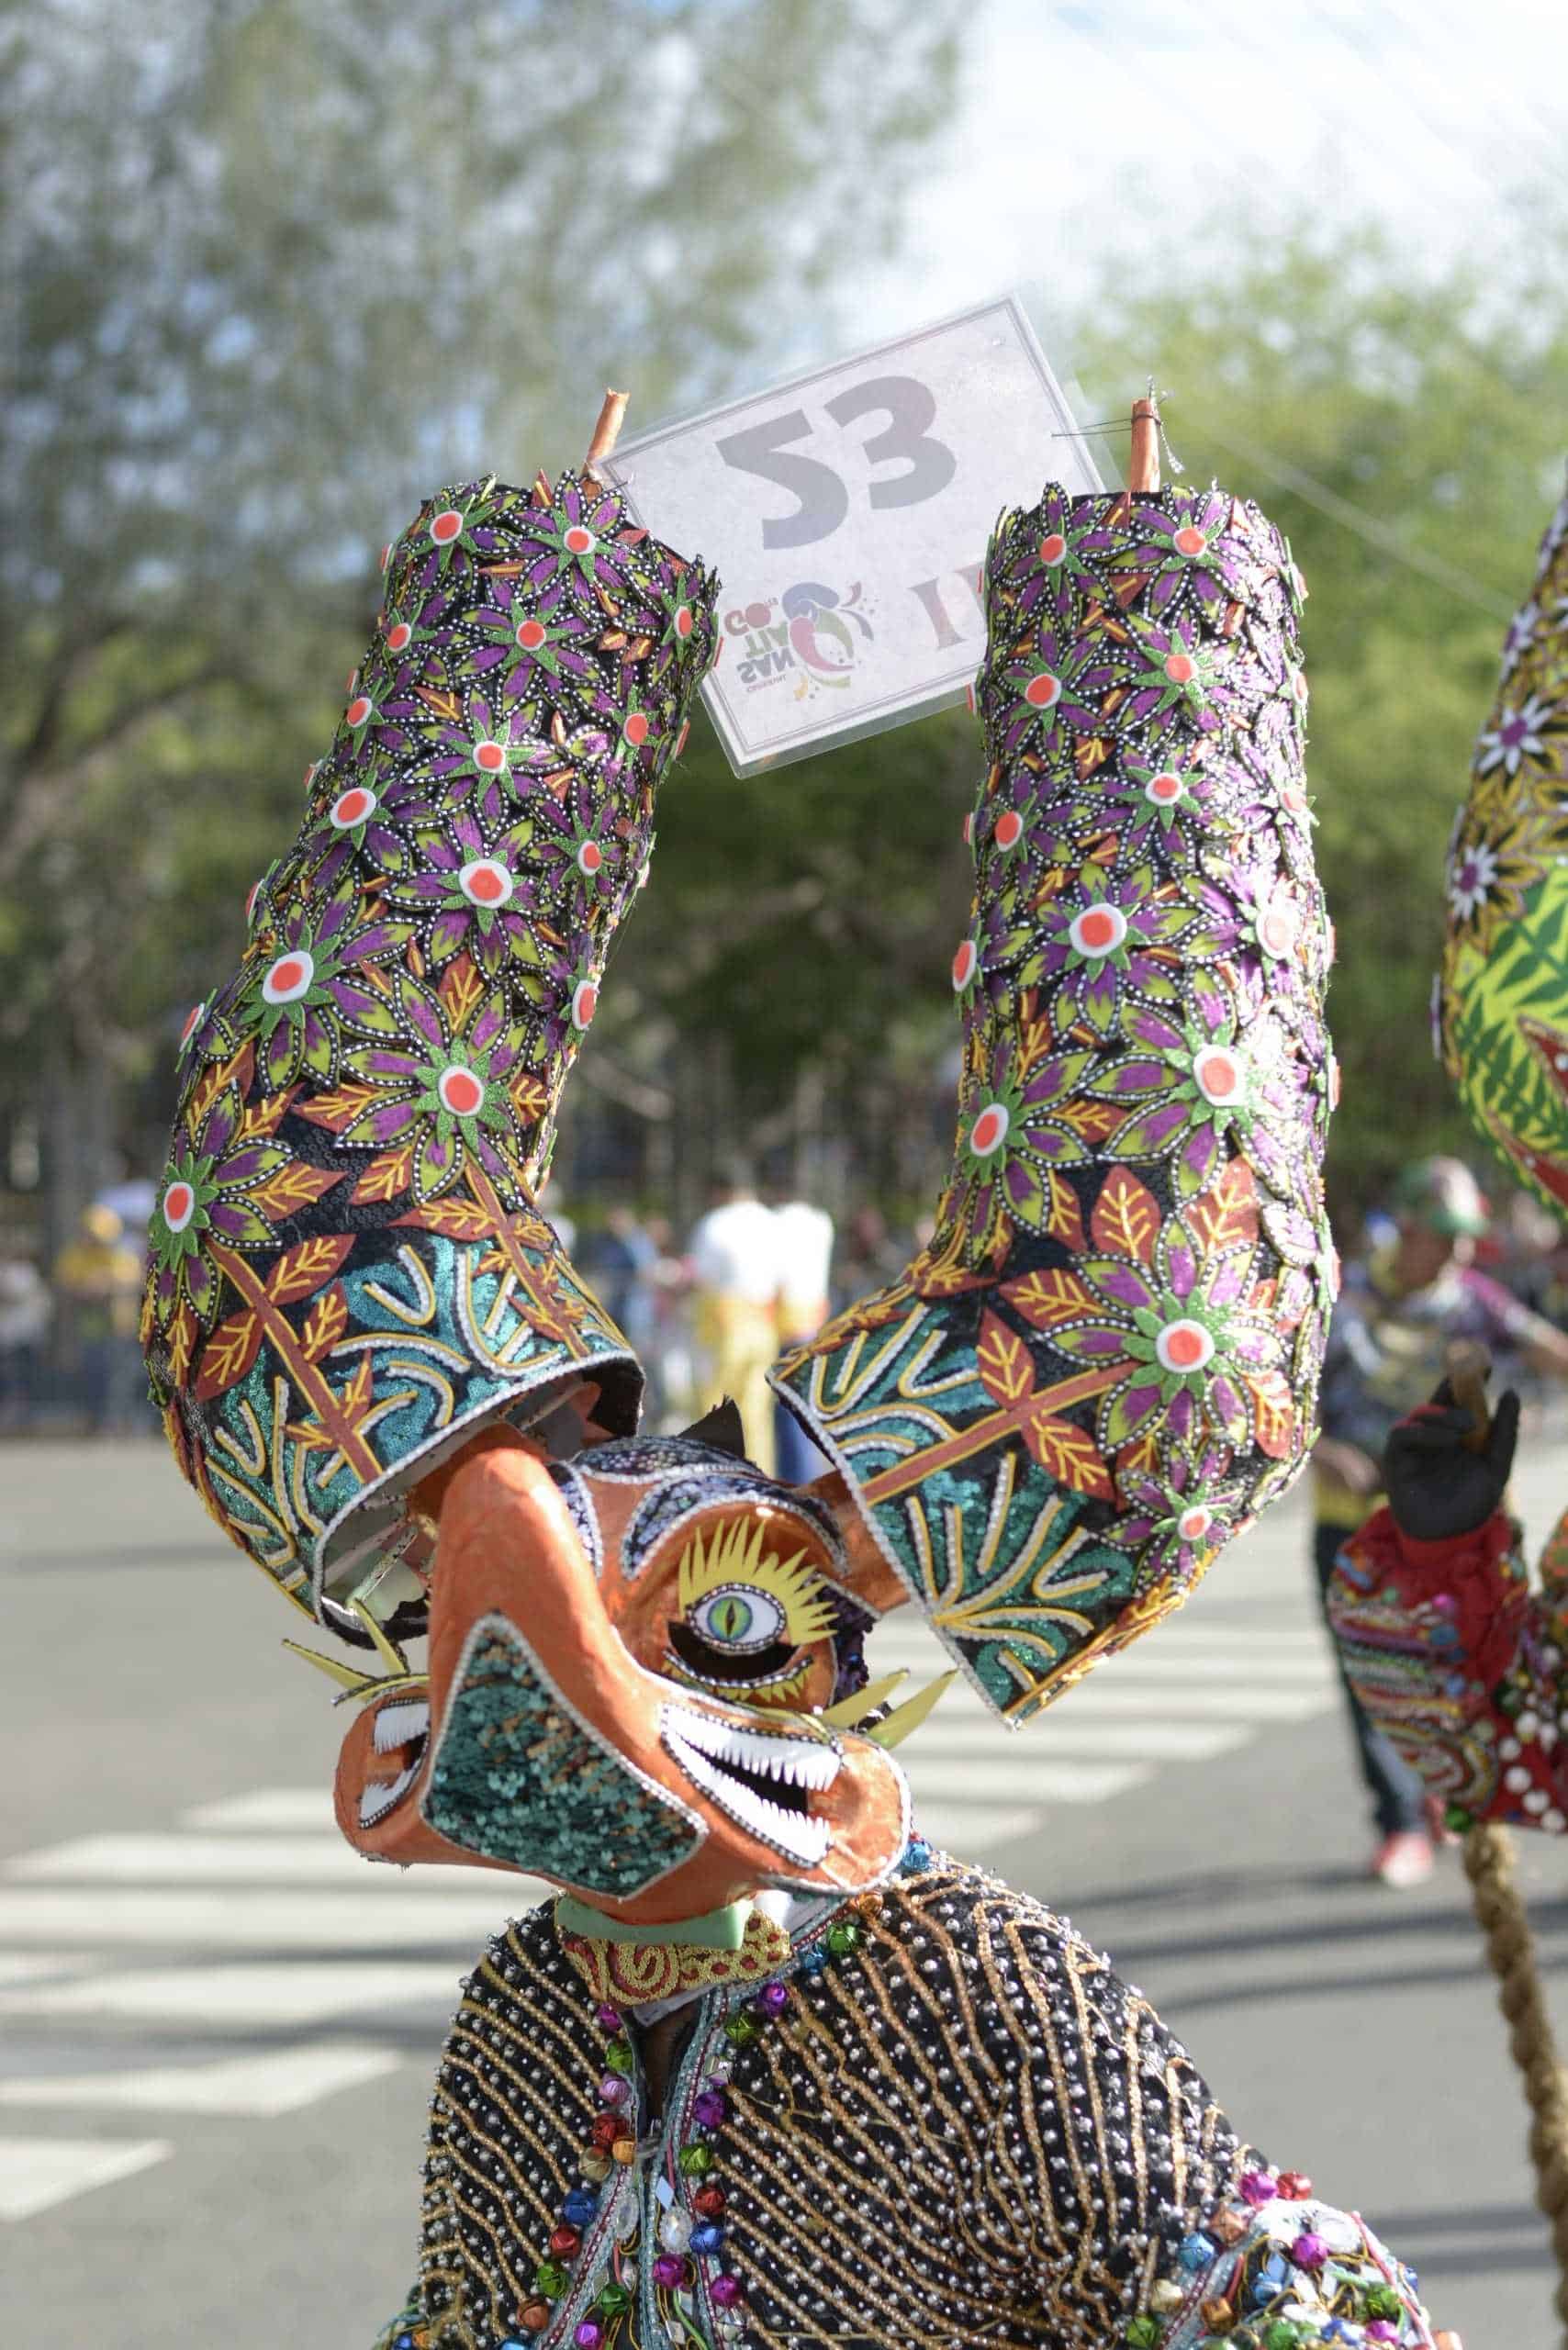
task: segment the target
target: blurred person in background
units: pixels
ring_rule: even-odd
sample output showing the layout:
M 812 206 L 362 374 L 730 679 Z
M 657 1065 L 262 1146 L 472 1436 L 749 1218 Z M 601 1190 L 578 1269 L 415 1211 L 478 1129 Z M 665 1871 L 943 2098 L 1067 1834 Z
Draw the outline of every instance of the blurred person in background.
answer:
M 691 1233 L 688 1251 L 693 1284 L 694 1340 L 705 1362 L 704 1391 L 733 1398 L 741 1411 L 749 1458 L 769 1476 L 775 1473 L 773 1404 L 766 1375 L 778 1351 L 777 1304 L 780 1284 L 779 1237 L 774 1211 L 761 1202 L 750 1169 L 737 1160 L 711 1186 L 711 1205 Z
M 53 1302 L 39 1267 L 20 1241 L 13 1237 L 0 1240 L 0 1429 L 26 1427 L 39 1398 L 43 1345 L 53 1315 Z
M 77 1237 L 61 1252 L 54 1269 L 55 1293 L 65 1310 L 68 1337 L 76 1365 L 79 1395 L 88 1434 L 115 1435 L 138 1431 L 144 1416 L 138 1408 L 145 1385 L 137 1333 L 142 1276 L 141 1257 L 127 1242 L 122 1219 L 101 1202 L 83 1211 Z
M 1339 1549 L 1382 1502 L 1383 1450 L 1394 1425 L 1429 1395 L 1443 1375 L 1446 1349 L 1456 1341 L 1479 1342 L 1496 1359 L 1522 1360 L 1556 1382 L 1568 1379 L 1568 1338 L 1473 1264 L 1477 1244 L 1489 1226 L 1486 1203 L 1470 1169 L 1451 1157 L 1428 1157 L 1406 1166 L 1394 1187 L 1393 1237 L 1348 1263 L 1331 1324 L 1319 1397 L 1320 1438 L 1312 1455 L 1315 1516 L 1314 1557 L 1321 1605 Z M 1371 1796 L 1377 1837 L 1370 1872 L 1391 1887 L 1408 1888 L 1430 1875 L 1439 1830 L 1421 1782 L 1364 1714 L 1340 1662 L 1340 1675 L 1362 1775 Z
M 828 1317 L 834 1225 L 827 1212 L 804 1200 L 783 1198 L 773 1208 L 780 1272 L 777 1310 L 778 1344 L 782 1349 L 811 1338 Z M 808 1483 L 832 1466 L 790 1412 L 775 1404 L 775 1434 L 778 1476 L 787 1483 Z
M 875 1204 L 866 1204 L 856 1210 L 848 1219 L 835 1270 L 833 1302 L 835 1310 L 900 1279 L 908 1258 L 890 1234 L 884 1214 Z
M 657 1244 L 629 1206 L 616 1205 L 609 1210 L 603 1226 L 584 1251 L 591 1279 L 601 1302 L 645 1367 L 653 1363 L 657 1303 L 655 1279 L 660 1253 Z M 650 1371 L 644 1407 L 651 1425 L 655 1424 L 660 1405 Z

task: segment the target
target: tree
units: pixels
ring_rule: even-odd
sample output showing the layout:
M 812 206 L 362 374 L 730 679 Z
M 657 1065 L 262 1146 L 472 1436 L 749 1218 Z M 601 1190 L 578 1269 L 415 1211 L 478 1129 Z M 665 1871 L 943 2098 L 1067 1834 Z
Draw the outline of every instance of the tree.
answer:
M 642 417 L 715 393 L 785 298 L 802 329 L 825 304 L 830 261 L 847 232 L 863 252 L 893 233 L 904 176 L 949 88 L 957 0 L 908 15 L 886 0 L 671 0 L 655 9 L 621 0 L 434 0 L 393 12 L 370 0 L 67 0 L 45 10 L 14 0 L 0 22 L 13 105 L 0 157 L 7 372 L 0 578 L 0 1035 L 9 1066 L 51 1091 L 148 1088 L 149 1129 L 166 1108 L 168 1032 L 236 952 L 245 889 L 293 827 L 297 774 L 330 733 L 341 676 L 362 644 L 375 600 L 374 550 L 435 481 L 579 454 L 605 379 L 635 382 Z

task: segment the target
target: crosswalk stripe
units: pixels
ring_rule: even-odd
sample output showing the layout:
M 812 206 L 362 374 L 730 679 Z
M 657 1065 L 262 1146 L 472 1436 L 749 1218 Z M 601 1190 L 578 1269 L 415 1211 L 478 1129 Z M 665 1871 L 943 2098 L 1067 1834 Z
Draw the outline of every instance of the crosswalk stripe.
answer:
M 1044 1814 L 1034 1808 L 1000 1809 L 990 1807 L 977 1813 L 962 1807 L 917 1797 L 914 1807 L 914 1829 L 934 1846 L 965 1859 L 973 1859 L 985 1852 L 1029 1834 L 1040 1827 Z
M 265 2119 L 290 2112 L 342 2089 L 360 2086 L 397 2069 L 403 2060 L 398 2049 L 364 2042 L 315 2041 L 295 2047 L 210 2063 L 114 2073 L 98 2072 L 18 2077 L 0 2083 L 0 2104 L 36 2109 L 81 2107 Z
M 28 2220 L 73 2197 L 129 2177 L 167 2158 L 174 2150 L 168 2141 L 119 2142 L 101 2139 L 0 2138 L 0 2218 L 12 2222 Z
M 41 1986 L 0 1995 L 0 2016 L 111 2017 L 145 2021 L 278 2027 L 312 2024 L 346 2013 L 360 2015 L 417 2003 L 442 2002 L 448 2015 L 456 2009 L 459 1983 L 472 1964 L 472 1958 L 425 1962 L 337 1960 L 254 1962 L 231 1965 L 179 1965 L 121 1971 L 64 1985 Z
M 1161 1688 L 1157 1697 L 1143 1688 L 1116 1684 L 1090 1682 L 1070 1690 L 1023 1729 L 1022 1737 L 1048 1734 L 1045 1726 L 1058 1720 L 1087 1720 L 1101 1717 L 1132 1715 L 1150 1723 L 1168 1719 L 1220 1716 L 1239 1726 L 1263 1729 L 1281 1721 L 1307 1719 L 1329 1708 L 1337 1691 L 1334 1685 L 1308 1692 L 1260 1691 L 1255 1699 L 1233 1688 Z
M 78 1971 L 91 1962 L 83 1953 L 46 1951 L 27 1953 L 0 1951 L 0 1990 L 8 1986 Z
M 330 1834 L 258 1840 L 152 1832 L 113 1832 L 86 1837 L 20 1855 L 5 1867 L 10 1880 L 71 1879 L 144 1885 L 162 1881 L 317 1883 L 383 1898 L 407 1898 L 411 1880 L 404 1869 L 366 1862 L 333 1827 Z M 521 1901 L 526 1907 L 543 1895 L 541 1880 L 482 1868 L 455 1866 L 420 1872 L 424 1892 L 462 1892 L 502 1907 Z
M 1148 1774 L 1147 1763 L 1076 1762 L 1041 1762 L 1031 1765 L 1002 1758 L 987 1762 L 962 1761 L 960 1776 L 944 1770 L 941 1756 L 933 1754 L 927 1762 L 912 1757 L 908 1772 L 917 1808 L 924 1785 L 929 1785 L 949 1803 L 982 1805 L 993 1798 L 1025 1796 L 1035 1805 L 1102 1802 L 1127 1789 Z
M 181 1827 L 201 1830 L 294 1832 L 326 1828 L 336 1831 L 331 1789 L 323 1785 L 312 1787 L 263 1788 L 197 1806 L 180 1814 Z
M 497 1874 L 495 1894 L 486 1899 L 464 1893 L 446 1897 L 406 1883 L 400 1902 L 377 1894 L 214 1888 L 207 1890 L 41 1886 L 0 1886 L 0 1939 L 26 1943 L 156 1944 L 223 1950 L 299 1951 L 467 1947 L 475 1950 L 530 1904 L 538 1883 Z M 0 1988 L 0 2009 L 14 1995 Z
M 1027 1779 L 1038 1768 L 1066 1758 L 1122 1757 L 1149 1762 L 1159 1758 L 1201 1761 L 1215 1758 L 1247 1741 L 1250 1729 L 1242 1723 L 1167 1721 L 1156 1717 L 1135 1720 L 1092 1721 L 1081 1718 L 1070 1705 L 1055 1709 L 1019 1733 L 1000 1732 L 996 1724 L 958 1717 L 944 1721 L 941 1709 L 899 1751 L 899 1759 L 915 1771 L 935 1756 L 961 1762 L 966 1785 L 970 1784 L 971 1758 L 992 1763 L 1011 1756 L 1007 1767 Z

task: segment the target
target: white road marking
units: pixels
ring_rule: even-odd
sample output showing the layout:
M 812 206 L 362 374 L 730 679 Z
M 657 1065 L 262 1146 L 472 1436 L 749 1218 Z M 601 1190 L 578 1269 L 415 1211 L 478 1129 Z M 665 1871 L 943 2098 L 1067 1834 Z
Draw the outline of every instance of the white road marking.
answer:
M 474 1951 L 530 1904 L 535 1883 L 497 1875 L 497 1893 L 485 1898 L 464 1893 L 444 1897 L 427 1885 L 408 1884 L 401 1902 L 376 1894 L 215 1888 L 209 1890 L 12 1885 L 0 1886 L 0 1941 L 54 1944 L 63 1939 L 99 1946 L 119 1944 L 260 1951 L 369 1951 L 421 1946 Z
M 1148 1764 L 1010 1760 L 1003 1756 L 986 1761 L 963 1760 L 955 1766 L 946 1764 L 939 1752 L 932 1751 L 925 1759 L 916 1754 L 907 1768 L 918 1812 L 924 1785 L 955 1808 L 1022 1795 L 1039 1804 L 1103 1802 L 1130 1787 L 1149 1774 Z
M 289 1787 L 255 1790 L 198 1806 L 181 1814 L 181 1825 L 188 1829 L 252 1831 L 336 1831 L 331 1789 L 326 1785 L 316 1787 Z
M 1202 1761 L 1215 1758 L 1249 1741 L 1250 1726 L 1244 1723 L 1171 1721 L 1160 1719 L 1091 1721 L 1081 1719 L 1071 1704 L 1060 1705 L 1016 1732 L 1000 1728 L 994 1719 L 980 1722 L 966 1715 L 945 1718 L 945 1702 L 898 1751 L 901 1761 L 907 1755 L 917 1766 L 930 1756 L 940 1755 L 961 1762 L 964 1785 L 969 1786 L 972 1757 L 990 1763 L 1003 1760 L 1033 1790 L 1035 1771 L 1062 1760 L 1117 1756 L 1148 1763 L 1160 1759 Z
M 27 1953 L 0 1951 L 0 1986 L 79 1972 L 92 1963 L 84 1954 L 77 1953 L 67 1953 L 45 1950 Z
M 102 1833 L 24 1854 L 8 1863 L 3 1873 L 10 1881 L 72 1880 L 145 1886 L 164 1882 L 312 1884 L 381 1898 L 406 1898 L 414 1886 L 426 1895 L 464 1895 L 505 1912 L 509 1906 L 530 1906 L 544 1893 L 541 1880 L 476 1867 L 422 1867 L 416 1872 L 365 1860 L 332 1828 L 330 1834 L 259 1840 L 153 1832 Z
M 112 2073 L 102 2071 L 13 2078 L 0 2083 L 0 2105 L 37 2109 L 78 2107 L 268 2119 L 299 2109 L 342 2089 L 361 2085 L 397 2069 L 403 2060 L 398 2050 L 365 2042 L 315 2041 L 294 2047 L 210 2063 Z
M 961 1804 L 927 1800 L 916 1794 L 913 1819 L 915 1831 L 937 1849 L 951 1852 L 955 1857 L 969 1860 L 991 1849 L 1030 1834 L 1039 1827 L 1043 1815 L 1036 1808 L 971 1808 Z
M 17 2015 L 73 2017 L 106 2016 L 199 2025 L 212 2023 L 248 2026 L 305 2025 L 350 2012 L 363 2016 L 405 2004 L 443 2001 L 448 2013 L 456 2010 L 460 1982 L 472 1967 L 472 1957 L 426 1962 L 337 1960 L 165 1966 L 115 1972 L 78 1982 L 0 1993 L 0 2017 Z
M 119 2142 L 99 2139 L 0 2138 L 0 2219 L 14 2222 L 31 2219 L 55 2205 L 91 2189 L 122 2180 L 167 2158 L 174 2150 L 168 2141 Z

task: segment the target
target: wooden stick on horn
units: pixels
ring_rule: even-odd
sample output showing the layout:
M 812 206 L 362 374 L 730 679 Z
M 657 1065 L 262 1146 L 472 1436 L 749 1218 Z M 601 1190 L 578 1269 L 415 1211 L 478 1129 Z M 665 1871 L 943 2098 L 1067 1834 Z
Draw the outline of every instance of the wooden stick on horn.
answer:
M 1568 2350 L 1568 2091 L 1540 1976 L 1533 1938 L 1516 1874 L 1513 1841 L 1502 1824 L 1486 1821 L 1473 1825 L 1463 1839 L 1463 1858 L 1475 1915 L 1496 1981 L 1499 2003 L 1509 2028 L 1510 2047 L 1532 2116 L 1529 2146 L 1536 2177 L 1538 2203 L 1550 2222 L 1560 2273 L 1554 2303 Z M 1484 1347 L 1460 1341 L 1447 1348 L 1446 1376 L 1456 1404 L 1471 1413 L 1474 1426 L 1462 1441 L 1473 1452 L 1484 1449 L 1491 1430 L 1485 1383 L 1491 1362 Z
M 594 431 L 585 460 L 584 471 L 597 473 L 601 461 L 610 454 L 620 435 L 630 397 L 627 392 L 607 388 Z
M 1138 495 L 1153 494 L 1160 488 L 1159 431 L 1161 416 L 1151 389 L 1150 395 L 1134 401 L 1131 413 L 1131 436 L 1127 484 L 1128 490 Z

